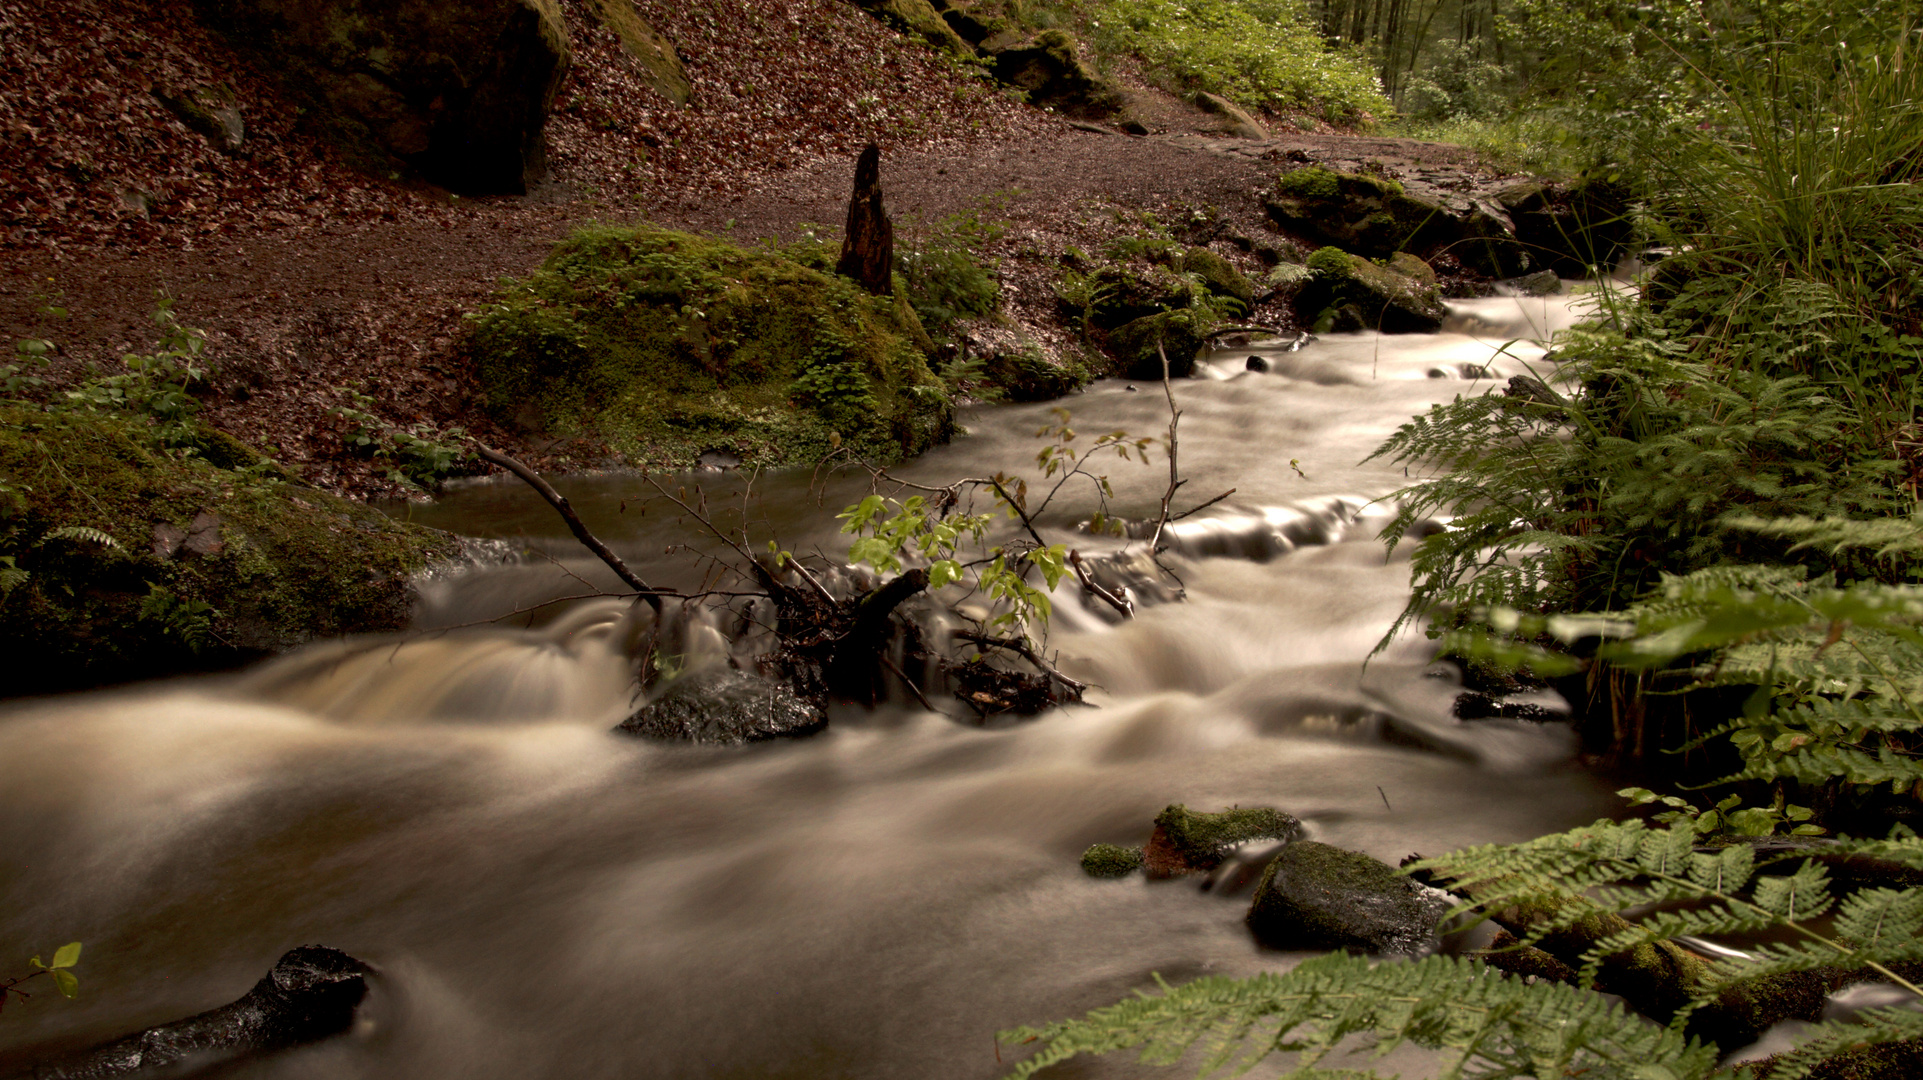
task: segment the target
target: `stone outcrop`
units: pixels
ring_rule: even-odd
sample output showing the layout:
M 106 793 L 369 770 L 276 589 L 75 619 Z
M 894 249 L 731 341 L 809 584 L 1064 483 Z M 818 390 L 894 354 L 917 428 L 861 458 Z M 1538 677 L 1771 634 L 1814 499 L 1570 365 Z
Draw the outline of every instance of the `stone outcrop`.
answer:
M 1611 267 L 1628 251 L 1633 234 L 1631 218 L 1631 194 L 1623 185 L 1594 177 L 1585 177 L 1568 186 L 1528 180 L 1497 191 L 1494 199 L 1510 217 L 1518 243 L 1531 253 L 1534 266 L 1547 268 L 1564 278 L 1590 277 L 1592 266 Z
M 542 130 L 554 94 L 571 58 L 567 34 L 556 0 L 195 0 L 201 18 L 266 71 L 279 74 L 290 93 L 307 104 L 315 121 L 365 165 L 378 168 L 383 161 L 402 161 L 433 182 L 464 193 L 521 193 L 547 174 Z
M 1271 218 L 1285 230 L 1371 258 L 1383 258 L 1400 251 L 1430 258 L 1446 252 L 1470 268 L 1493 277 L 1511 277 L 1536 267 L 1508 214 L 1498 200 L 1426 188 L 1418 190 L 1399 181 L 1365 173 L 1343 173 L 1313 165 L 1283 174 L 1264 203 Z
M 877 144 L 869 143 L 858 158 L 853 190 L 848 209 L 844 237 L 836 272 L 860 283 L 865 290 L 874 295 L 885 295 L 891 292 L 894 257 L 892 223 L 885 211 L 879 177 L 879 150 Z
M 1263 874 L 1246 920 L 1258 939 L 1273 948 L 1293 950 L 1347 949 L 1366 952 L 1417 953 L 1434 943 L 1436 924 L 1452 904 L 1444 893 L 1423 887 L 1389 866 L 1371 857 L 1313 841 L 1298 841 L 1282 849 Z
M 1166 878 L 1206 872 L 1221 864 L 1235 846 L 1259 839 L 1287 843 L 1298 840 L 1304 833 L 1299 819 L 1268 807 L 1233 808 L 1215 813 L 1192 811 L 1182 804 L 1172 804 L 1156 817 L 1154 832 L 1142 855 L 1149 877 Z
M 246 148 L 246 129 L 237 98 L 231 87 L 221 85 L 191 87 L 175 90 L 157 86 L 152 89 L 153 96 L 189 129 L 200 135 L 217 149 L 230 155 L 242 155 Z
M 1052 109 L 1079 120 L 1096 120 L 1115 116 L 1124 110 L 1124 99 L 1114 87 L 1094 73 L 1079 57 L 1074 38 L 1062 30 L 1047 30 L 1030 38 L 1003 44 L 992 38 L 983 44 L 983 51 L 993 54 L 993 72 L 1000 81 L 1025 91 L 1031 104 Z
M 936 47 L 961 56 L 973 56 L 976 50 L 969 41 L 964 40 L 929 0 L 852 0 L 859 6 L 884 23 L 899 31 L 920 37 Z
M 1237 138 L 1250 139 L 1266 139 L 1271 136 L 1265 126 L 1251 114 L 1231 101 L 1216 94 L 1203 92 L 1196 95 L 1194 101 L 1199 108 L 1220 118 L 1223 132 Z
M 1385 266 L 1329 246 L 1314 253 L 1309 260 L 1310 277 L 1296 293 L 1292 301 L 1299 319 L 1319 332 L 1376 329 L 1389 333 L 1418 333 L 1438 331 L 1447 313 L 1437 290 L 1434 272 L 1423 261 L 1405 253 L 1394 254 Z

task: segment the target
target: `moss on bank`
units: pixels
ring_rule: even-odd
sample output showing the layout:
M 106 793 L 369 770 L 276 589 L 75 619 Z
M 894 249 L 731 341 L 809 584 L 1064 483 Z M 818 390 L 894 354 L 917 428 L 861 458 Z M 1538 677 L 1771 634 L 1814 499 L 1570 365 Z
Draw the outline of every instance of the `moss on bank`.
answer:
M 602 440 L 637 464 L 690 465 L 704 450 L 729 450 L 751 465 L 812 462 L 838 443 L 877 458 L 898 458 L 946 440 L 952 429 L 952 405 L 919 344 L 928 340 L 911 306 L 897 297 L 873 297 L 846 280 L 803 265 L 771 249 L 746 249 L 715 239 L 650 227 L 589 226 L 570 237 L 526 280 L 508 283 L 495 303 L 473 316 L 468 347 L 495 415 L 528 431 Z
M 131 413 L 0 403 L 0 645 L 13 672 L 0 695 L 42 693 L 190 670 L 225 667 L 321 637 L 405 627 L 412 598 L 407 578 L 433 560 L 459 554 L 452 536 L 393 521 L 375 510 L 288 482 L 274 466 L 231 437 L 202 427 L 172 449 L 157 444 L 150 419 Z

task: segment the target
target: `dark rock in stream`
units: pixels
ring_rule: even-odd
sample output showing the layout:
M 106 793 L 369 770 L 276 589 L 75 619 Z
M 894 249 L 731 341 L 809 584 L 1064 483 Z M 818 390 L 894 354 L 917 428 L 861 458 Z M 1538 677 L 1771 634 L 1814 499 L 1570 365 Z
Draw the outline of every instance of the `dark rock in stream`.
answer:
M 1371 857 L 1313 841 L 1300 841 L 1286 846 L 1270 864 L 1261 881 L 1247 917 L 1248 925 L 1262 944 L 1285 950 L 1320 950 L 1343 949 L 1383 953 L 1417 953 L 1434 943 L 1437 923 L 1451 905 L 1445 894 L 1419 885 L 1395 869 Z
M 244 1054 L 274 1051 L 316 1041 L 347 1030 L 367 990 L 366 978 L 374 969 L 341 951 L 322 946 L 303 946 L 285 953 L 249 993 L 229 1005 L 118 1040 L 68 1060 L 38 1067 L 19 1076 L 43 1080 L 85 1080 L 159 1073 L 177 1074 L 176 1064 L 205 1065 Z
M 736 745 L 785 737 L 798 737 L 815 733 L 826 726 L 826 716 L 787 686 L 729 668 L 690 674 L 674 680 L 660 697 L 639 710 L 613 730 L 654 740 L 715 745 Z

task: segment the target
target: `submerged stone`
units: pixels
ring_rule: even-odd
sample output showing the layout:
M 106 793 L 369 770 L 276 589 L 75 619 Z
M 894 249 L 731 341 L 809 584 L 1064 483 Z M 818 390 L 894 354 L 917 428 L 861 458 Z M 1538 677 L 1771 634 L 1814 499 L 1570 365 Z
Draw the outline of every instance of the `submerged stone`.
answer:
M 200 1065 L 248 1053 L 264 1053 L 313 1042 L 348 1030 L 367 988 L 366 978 L 374 969 L 341 951 L 323 946 L 305 946 L 288 951 L 248 994 L 228 1005 L 112 1042 L 66 1060 L 39 1067 L 30 1074 L 38 1080 L 92 1080 L 109 1077 L 157 1074 L 191 1058 Z
M 687 674 L 673 681 L 660 697 L 637 711 L 614 730 L 658 741 L 721 745 L 738 745 L 777 738 L 806 736 L 826 728 L 825 715 L 785 685 L 728 668 Z
M 1290 815 L 1268 807 L 1234 808 L 1214 813 L 1193 811 L 1181 804 L 1172 804 L 1156 817 L 1155 830 L 1143 855 L 1150 876 L 1161 878 L 1204 872 L 1220 864 L 1234 846 L 1254 840 L 1296 841 L 1304 834 L 1300 821 Z
M 1434 941 L 1436 924 L 1451 905 L 1443 893 L 1423 888 L 1393 868 L 1369 856 L 1313 841 L 1290 843 L 1270 864 L 1259 884 L 1246 921 L 1260 942 L 1278 949 L 1301 950 L 1349 949 L 1368 952 L 1419 953 Z

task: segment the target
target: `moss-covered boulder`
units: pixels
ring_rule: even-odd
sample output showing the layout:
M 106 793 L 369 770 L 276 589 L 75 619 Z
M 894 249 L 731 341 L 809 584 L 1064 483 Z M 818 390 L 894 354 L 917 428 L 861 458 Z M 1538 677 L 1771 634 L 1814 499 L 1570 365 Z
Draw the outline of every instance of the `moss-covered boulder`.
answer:
M 1193 371 L 1195 361 L 1206 345 L 1206 334 L 1213 328 L 1209 321 L 1192 309 L 1180 309 L 1137 318 L 1115 329 L 1107 337 L 1108 350 L 1115 356 L 1116 371 L 1125 378 L 1148 381 L 1160 380 L 1163 375 L 1162 356 L 1166 354 L 1169 376 L 1187 378 Z
M 1233 808 L 1218 812 L 1193 811 L 1182 804 L 1171 804 L 1155 820 L 1155 830 L 1143 855 L 1150 876 L 1162 878 L 1204 872 L 1220 864 L 1235 846 L 1255 840 L 1269 840 L 1287 843 L 1298 840 L 1304 834 L 1300 821 L 1292 816 L 1269 807 Z
M 1086 848 L 1079 863 L 1084 872 L 1093 878 L 1114 879 L 1128 876 L 1143 867 L 1144 855 L 1140 849 L 1124 847 L 1112 844 L 1098 843 Z
M 1225 257 L 1203 248 L 1188 248 L 1179 254 L 1179 268 L 1182 272 L 1197 275 L 1209 291 L 1217 296 L 1230 297 L 1240 302 L 1245 309 L 1253 305 L 1256 294 L 1256 286 Z
M 671 40 L 641 16 L 632 0 L 591 0 L 590 13 L 615 33 L 625 53 L 646 81 L 659 93 L 677 105 L 687 103 L 692 94 L 692 85 L 682 60 Z
M 977 47 L 999 35 L 1012 35 L 1020 24 L 1019 13 L 1010 11 L 1011 0 L 931 0 L 931 4 L 944 21 L 963 39 Z
M 1260 140 L 1269 138 L 1269 133 L 1265 126 L 1246 110 L 1225 98 L 1212 93 L 1200 92 L 1193 99 L 1195 104 L 1204 111 L 1217 116 L 1225 133 L 1237 138 Z
M 1520 242 L 1506 210 L 1496 202 L 1457 198 L 1452 204 L 1439 198 L 1413 194 L 1397 181 L 1374 175 L 1345 173 L 1313 165 L 1282 174 L 1264 202 L 1271 219 L 1291 233 L 1372 258 L 1385 258 L 1399 250 L 1429 257 L 1446 251 L 1470 269 L 1495 277 L 1508 277 L 1532 268 L 1527 244 Z
M 884 23 L 901 32 L 917 36 L 937 47 L 961 56 L 975 56 L 975 48 L 957 33 L 928 0 L 853 0 L 856 4 Z
M 1424 889 L 1392 867 L 1368 856 L 1314 841 L 1302 841 L 1285 846 L 1263 873 L 1246 920 L 1258 939 L 1273 948 L 1293 950 L 1349 949 L 1366 952 L 1417 953 L 1434 941 L 1437 923 L 1451 905 L 1445 894 Z
M 1037 346 L 996 351 L 983 360 L 982 371 L 987 382 L 996 389 L 1004 400 L 1019 403 L 1052 400 L 1074 392 L 1088 383 L 1090 376 L 1082 366 L 1071 358 L 1060 364 L 1050 362 Z
M 1166 265 L 1134 265 L 1110 264 L 1099 267 L 1089 275 L 1089 292 L 1088 317 L 1091 325 L 1110 331 L 1132 320 L 1189 305 L 1189 285 L 1177 271 Z
M 394 521 L 375 510 L 288 481 L 278 469 L 229 436 L 200 427 L 161 447 L 146 417 L 78 408 L 45 409 L 11 403 L 0 407 L 0 648 L 10 660 L 6 694 L 39 693 L 236 664 L 322 637 L 405 628 L 412 600 L 410 577 L 434 561 L 460 556 L 459 543 L 451 536 Z
M 1291 299 L 1300 322 L 1319 332 L 1377 329 L 1389 333 L 1432 332 L 1439 330 L 1448 312 L 1436 287 L 1433 271 L 1415 257 L 1402 254 L 1386 267 L 1331 246 L 1315 252 L 1308 261 L 1310 275 Z
M 848 280 L 803 265 L 770 249 L 746 249 L 711 238 L 649 227 L 625 228 L 594 226 L 570 236 L 528 279 L 507 284 L 495 302 L 472 316 L 467 347 L 495 416 L 531 432 L 602 440 L 637 464 L 692 465 L 704 451 L 723 450 L 754 466 L 811 462 L 839 444 L 876 458 L 899 458 L 943 441 L 952 433 L 952 408 L 944 387 L 927 367 L 926 336 L 905 297 L 870 295 Z
M 1028 39 L 994 49 L 993 72 L 998 79 L 1027 93 L 1030 103 L 1055 110 L 1077 119 L 1094 120 L 1112 117 L 1124 111 L 1125 103 L 1122 95 L 1081 60 L 1074 37 L 1061 30 L 1047 30 Z
M 383 0 L 194 0 L 200 18 L 261 67 L 280 76 L 287 91 L 308 108 L 308 116 L 374 169 L 398 158 L 429 179 L 458 191 L 520 193 L 547 173 L 542 130 L 555 93 L 570 61 L 568 36 L 557 0 L 422 0 L 399 4 Z
M 1534 255 L 1534 266 L 1553 270 L 1559 277 L 1576 278 L 1589 277 L 1597 267 L 1612 268 L 1628 250 L 1635 233 L 1631 213 L 1636 194 L 1623 182 L 1592 174 L 1567 185 L 1525 180 L 1495 193 L 1494 200 L 1511 220 L 1518 240 Z

